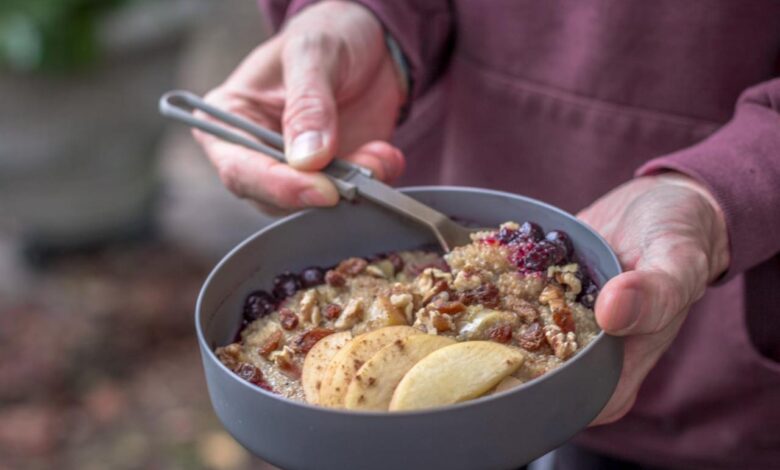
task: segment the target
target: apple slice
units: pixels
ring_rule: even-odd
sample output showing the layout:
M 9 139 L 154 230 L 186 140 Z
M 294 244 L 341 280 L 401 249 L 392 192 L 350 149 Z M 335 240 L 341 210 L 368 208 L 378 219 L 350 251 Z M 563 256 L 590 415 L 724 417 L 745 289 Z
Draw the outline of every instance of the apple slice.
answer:
M 381 349 L 368 360 L 358 371 L 347 389 L 344 404 L 347 409 L 370 411 L 387 411 L 395 389 L 405 374 L 418 362 L 429 354 L 436 350 L 457 343 L 452 339 L 442 336 L 422 335 L 414 335 L 395 341 Z
M 357 336 L 338 351 L 331 361 L 326 371 L 319 395 L 319 404 L 328 407 L 343 407 L 345 398 L 348 388 L 359 368 L 383 347 L 397 340 L 403 339 L 408 336 L 422 334 L 420 330 L 407 326 L 400 325 L 382 328 Z
M 433 352 L 414 365 L 401 380 L 394 393 L 389 407 L 390 411 L 414 410 L 448 405 L 457 403 L 481 396 L 521 366 L 525 355 L 518 349 L 490 341 L 470 341 L 447 346 Z
M 318 341 L 307 354 L 303 364 L 301 382 L 305 397 L 307 401 L 312 404 L 318 404 L 321 386 L 323 382 L 326 372 L 331 361 L 338 351 L 342 349 L 352 338 L 350 331 L 344 331 L 327 336 Z

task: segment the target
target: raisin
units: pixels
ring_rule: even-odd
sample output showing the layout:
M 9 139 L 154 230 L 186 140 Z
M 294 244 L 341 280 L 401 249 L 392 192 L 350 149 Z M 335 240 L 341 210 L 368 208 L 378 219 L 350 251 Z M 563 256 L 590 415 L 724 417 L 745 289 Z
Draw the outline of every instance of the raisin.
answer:
M 282 331 L 277 330 L 271 335 L 269 337 L 258 350 L 258 352 L 261 356 L 266 357 L 272 352 L 276 350 L 280 347 L 283 337 Z
M 269 384 L 265 380 L 261 371 L 253 365 L 248 363 L 240 363 L 234 372 L 241 378 L 246 381 L 269 391 L 273 391 Z
M 279 312 L 280 323 L 283 328 L 287 330 L 291 330 L 297 327 L 299 320 L 297 315 L 291 309 L 287 308 L 282 308 Z
M 446 301 L 438 300 L 434 302 L 434 308 L 443 314 L 451 315 L 455 315 L 459 313 L 465 311 L 466 307 L 462 302 L 458 301 Z
M 338 318 L 342 311 L 342 307 L 337 304 L 328 304 L 323 311 L 323 316 L 328 319 L 331 320 Z
M 518 344 L 523 348 L 529 351 L 536 351 L 542 346 L 545 340 L 544 331 L 538 322 L 534 322 L 523 332 L 517 340 Z
M 490 329 L 487 333 L 490 340 L 500 343 L 505 344 L 511 340 L 512 336 L 512 329 L 510 325 L 506 324 L 501 324 L 503 325 L 498 325 Z
M 431 318 L 431 324 L 439 333 L 451 330 L 452 329 L 452 325 L 445 317 L 441 316 L 435 316 Z
M 293 341 L 294 348 L 297 352 L 306 353 L 319 341 L 323 338 L 334 333 L 334 330 L 330 329 L 316 327 L 301 334 Z
M 368 263 L 365 259 L 355 257 L 349 258 L 343 261 L 336 267 L 336 271 L 344 275 L 351 276 L 355 276 L 359 274 L 367 267 Z
M 499 289 L 491 283 L 485 283 L 474 289 L 467 290 L 460 293 L 460 301 L 467 305 L 482 305 L 489 308 L 497 308 L 500 302 L 499 293 L 500 295 Z
M 325 280 L 328 285 L 332 287 L 343 287 L 346 283 L 346 278 L 340 273 L 334 270 L 329 270 L 325 276 Z
M 552 316 L 553 320 L 556 325 L 560 327 L 564 334 L 575 331 L 575 324 L 573 316 L 571 311 L 567 308 L 564 308 L 553 311 Z

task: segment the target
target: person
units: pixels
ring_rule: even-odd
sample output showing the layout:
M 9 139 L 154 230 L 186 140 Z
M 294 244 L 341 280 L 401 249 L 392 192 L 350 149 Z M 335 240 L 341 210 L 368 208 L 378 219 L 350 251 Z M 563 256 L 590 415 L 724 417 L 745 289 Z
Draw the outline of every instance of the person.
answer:
M 541 199 L 573 212 L 598 230 L 614 248 L 626 272 L 604 284 L 594 311 L 602 329 L 625 338 L 624 369 L 616 391 L 594 423 L 559 454 L 558 468 L 647 466 L 677 468 L 780 468 L 780 143 L 780 1 L 673 0 L 479 1 L 471 0 L 362 0 L 356 1 L 268 0 L 261 2 L 280 32 L 255 49 L 225 82 L 208 94 L 208 101 L 283 132 L 289 165 L 207 136 L 197 135 L 227 188 L 272 213 L 337 203 L 336 189 L 318 172 L 336 155 L 372 169 L 378 178 L 403 184 L 458 184 L 505 190 Z

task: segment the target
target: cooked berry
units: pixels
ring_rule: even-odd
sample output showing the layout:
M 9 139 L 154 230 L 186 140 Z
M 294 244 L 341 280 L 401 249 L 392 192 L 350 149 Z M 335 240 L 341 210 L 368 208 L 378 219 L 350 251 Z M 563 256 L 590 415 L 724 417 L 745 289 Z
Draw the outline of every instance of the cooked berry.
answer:
M 590 280 L 586 285 L 584 285 L 583 289 L 579 296 L 578 301 L 584 306 L 592 309 L 594 306 L 599 292 L 599 288 Z
M 572 256 L 574 250 L 572 242 L 568 234 L 562 231 L 558 230 L 555 230 L 548 232 L 545 238 L 548 241 L 560 246 L 565 252 L 565 258 L 568 259 Z
M 525 221 L 520 227 L 518 231 L 519 237 L 536 241 L 542 240 L 544 237 L 544 233 L 542 229 L 538 224 L 531 222 Z
M 289 297 L 293 296 L 302 286 L 300 278 L 295 274 L 288 272 L 278 275 L 274 280 L 273 294 L 279 301 Z
M 545 271 L 549 266 L 553 266 L 561 263 L 565 258 L 565 252 L 563 248 L 545 240 L 534 244 L 530 244 L 524 252 L 520 252 L 516 263 L 521 270 L 532 272 L 538 272 Z
M 246 299 L 244 305 L 244 318 L 248 323 L 270 314 L 275 308 L 275 301 L 272 295 L 262 290 L 258 290 L 249 294 Z
M 310 267 L 302 270 L 300 277 L 303 287 L 308 288 L 317 286 L 323 284 L 325 281 L 325 270 L 319 267 Z
M 504 227 L 501 227 L 497 234 L 497 238 L 498 242 L 504 245 L 509 244 L 517 239 L 520 235 L 518 230 L 508 228 Z

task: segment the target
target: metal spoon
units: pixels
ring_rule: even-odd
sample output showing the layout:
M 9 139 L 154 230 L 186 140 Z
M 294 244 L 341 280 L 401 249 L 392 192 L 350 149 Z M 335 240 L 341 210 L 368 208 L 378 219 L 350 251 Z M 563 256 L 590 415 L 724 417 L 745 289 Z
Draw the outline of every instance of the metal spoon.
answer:
M 373 178 L 371 171 L 363 167 L 336 158 L 322 170 L 335 185 L 340 195 L 347 200 L 354 200 L 358 195 L 362 197 L 421 223 L 431 229 L 445 252 L 449 252 L 452 248 L 470 243 L 470 234 L 479 229 L 467 228 L 455 222 L 445 215 Z M 159 107 L 161 114 L 225 140 L 265 154 L 282 162 L 286 161 L 284 154 L 284 142 L 281 135 L 239 116 L 222 110 L 210 105 L 194 94 L 186 91 L 171 91 L 161 97 Z M 216 123 L 218 122 L 228 124 L 249 134 L 259 140 L 253 140 Z M 193 110 L 199 110 L 215 119 L 211 120 L 193 115 Z

